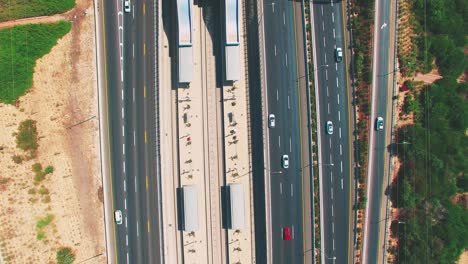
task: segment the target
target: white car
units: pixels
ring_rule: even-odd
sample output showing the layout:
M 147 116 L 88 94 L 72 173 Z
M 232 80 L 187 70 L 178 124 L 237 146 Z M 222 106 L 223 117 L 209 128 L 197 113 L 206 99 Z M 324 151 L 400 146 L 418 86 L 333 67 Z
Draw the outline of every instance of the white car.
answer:
M 376 122 L 376 130 L 378 131 L 383 130 L 384 126 L 384 121 L 382 117 L 377 117 Z
M 128 13 L 131 11 L 130 2 L 130 0 L 124 0 L 124 11 Z
M 341 62 L 343 57 L 343 53 L 342 48 L 338 47 L 335 50 L 335 59 L 337 63 Z
M 122 214 L 121 210 L 116 210 L 114 214 L 115 220 L 115 222 L 119 225 L 123 224 L 122 223 Z
M 270 114 L 268 118 L 268 124 L 269 128 L 274 128 L 275 126 L 275 116 L 274 114 Z
M 330 135 L 333 134 L 333 123 L 331 121 L 327 121 L 326 125 L 327 133 L 328 134 Z
M 288 155 L 283 155 L 282 158 L 282 167 L 286 169 L 289 168 L 289 159 Z

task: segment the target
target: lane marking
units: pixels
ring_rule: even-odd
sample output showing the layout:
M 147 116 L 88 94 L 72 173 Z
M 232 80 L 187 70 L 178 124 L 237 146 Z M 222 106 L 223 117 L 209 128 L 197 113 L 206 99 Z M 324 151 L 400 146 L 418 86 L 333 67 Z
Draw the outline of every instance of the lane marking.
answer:
M 324 62 L 327 63 L 327 56 L 325 52 L 324 55 Z
M 338 63 L 335 63 L 335 67 L 336 71 L 338 71 L 337 67 Z
M 324 12 L 323 6 L 322 4 L 321 7 L 321 11 L 322 17 Z
M 124 188 L 124 192 L 126 192 L 126 183 L 125 178 L 123 182 Z
M 334 172 L 330 171 L 330 176 L 331 184 L 333 184 L 333 173 Z
M 133 102 L 135 102 L 135 89 L 133 86 Z
M 133 59 L 135 56 L 135 47 L 133 42 L 132 44 L 132 53 Z
M 143 15 L 145 15 L 146 11 L 145 13 L 146 9 L 146 5 L 144 1 L 143 3 Z
M 290 98 L 288 94 L 288 109 L 290 109 Z
M 136 225 L 137 233 L 137 237 L 139 237 L 139 222 L 137 221 Z
M 332 13 L 332 21 L 335 22 L 334 17 L 334 13 Z
M 146 43 L 144 43 L 144 49 L 143 47 L 144 55 L 145 57 L 146 53 Z
M 126 263 L 128 264 L 129 262 L 129 253 L 127 251 L 126 258 L 127 258 L 127 262 Z
M 128 247 L 128 235 L 126 235 L 126 244 Z
M 126 164 L 124 160 L 123 165 L 123 172 L 125 173 Z
M 283 10 L 283 20 L 285 26 L 285 14 Z
M 338 106 L 340 103 L 340 98 L 338 93 L 337 95 L 337 100 Z
M 133 135 L 133 140 L 134 138 L 133 142 L 134 140 L 134 146 L 136 146 L 136 133 L 134 130 Z
M 148 191 L 148 187 L 149 185 L 148 182 L 149 184 L 148 177 L 148 176 L 146 176 L 146 191 Z
M 341 121 L 341 112 L 339 110 L 338 115 L 338 120 Z
M 132 12 L 133 20 L 135 17 L 135 8 L 133 4 L 132 6 Z
M 126 211 L 127 207 L 127 200 L 125 197 L 124 202 L 124 208 Z
M 336 77 L 336 86 L 339 87 L 339 84 L 338 77 Z
M 145 129 L 144 134 L 144 141 L 146 145 L 147 142 L 147 132 Z
M 146 98 L 146 85 L 144 85 L 144 98 Z
M 343 162 L 342 161 L 340 162 L 341 172 L 343 172 Z
M 327 105 L 328 114 L 330 114 L 330 106 L 328 102 Z
M 123 102 L 124 99 L 124 92 L 122 88 L 121 93 L 121 98 Z
M 135 185 L 135 193 L 137 193 L 137 178 L 135 175 L 134 179 Z
M 282 194 L 282 183 L 280 181 L 280 194 Z
M 274 46 L 274 53 L 276 57 L 277 55 L 276 43 Z
M 290 148 L 290 152 L 292 152 L 292 141 L 290 136 L 289 144 Z
M 122 119 L 124 119 L 124 113 L 123 108 L 121 112 Z
M 147 224 L 148 233 L 150 233 L 150 223 L 148 219 Z
M 293 189 L 294 191 L 293 187 L 293 184 L 291 184 L 291 197 L 293 197 L 293 192 L 294 194 Z
M 285 54 L 285 60 L 286 68 L 288 65 L 288 57 L 286 52 Z
M 329 142 L 330 150 L 331 148 L 331 143 L 332 145 L 331 139 L 330 137 Z
M 328 70 L 326 68 L 325 72 L 327 82 L 328 80 Z
M 323 41 L 324 47 L 326 47 L 325 37 L 324 36 Z
M 325 31 L 324 22 L 322 20 L 322 30 Z
M 343 189 L 343 177 L 341 180 L 341 189 Z
M 333 204 L 332 203 L 331 208 L 332 218 L 334 215 Z
M 272 12 L 274 13 L 275 12 L 275 8 L 273 7 L 275 7 L 275 3 L 273 1 L 272 6 Z
M 332 232 L 334 235 L 334 222 L 332 222 Z
M 280 148 L 281 144 L 280 141 L 281 143 L 281 138 L 282 137 L 278 136 L 278 144 Z
M 276 98 L 277 96 L 277 101 L 279 101 L 279 93 L 277 89 Z
M 122 134 L 125 138 L 125 126 L 122 126 Z
M 126 216 L 125 219 L 125 228 L 128 228 L 128 221 Z
M 329 87 L 328 86 L 326 87 L 327 93 L 327 97 L 329 97 Z
M 333 186 L 331 189 L 331 200 L 333 200 Z
M 335 32 L 335 28 L 333 28 L 333 34 L 334 40 L 336 37 Z
M 342 145 L 340 143 L 340 155 L 342 155 Z
M 122 151 L 124 157 L 125 155 L 125 143 L 123 143 L 123 146 Z M 125 162 L 124 163 L 125 165 Z
M 341 140 L 341 126 L 339 129 L 339 136 Z

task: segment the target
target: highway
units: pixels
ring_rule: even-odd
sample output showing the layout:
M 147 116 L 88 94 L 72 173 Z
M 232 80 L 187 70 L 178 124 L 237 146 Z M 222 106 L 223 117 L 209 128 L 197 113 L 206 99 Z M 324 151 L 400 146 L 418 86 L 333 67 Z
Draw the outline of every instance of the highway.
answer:
M 393 77 L 393 45 L 391 36 L 394 31 L 394 15 L 392 15 L 392 1 L 386 0 L 376 0 L 375 5 L 373 66 L 372 97 L 370 138 L 368 176 L 367 180 L 368 184 L 367 190 L 368 204 L 366 209 L 363 251 L 363 263 L 384 263 L 385 251 L 383 247 L 385 228 L 387 223 L 385 218 L 386 200 L 384 191 L 388 184 L 389 157 L 387 147 L 390 143 L 391 131 L 391 100 Z M 377 117 L 383 117 L 384 121 L 384 131 L 375 131 L 375 121 Z
M 154 5 L 153 1 L 132 2 L 131 12 L 127 13 L 123 11 L 122 1 L 104 0 L 104 17 L 106 72 L 109 120 L 109 126 L 113 206 L 115 210 L 121 210 L 123 214 L 123 223 L 115 226 L 117 257 L 118 263 L 161 263 L 159 224 L 158 171 L 156 157 L 156 123 L 155 102 L 154 25 Z
M 266 69 L 266 94 L 267 114 L 274 114 L 276 119 L 276 127 L 268 129 L 268 158 L 267 178 L 269 176 L 271 216 L 270 214 L 271 225 L 272 263 L 303 263 L 306 257 L 310 263 L 313 254 L 306 254 L 305 243 L 310 247 L 311 234 L 310 219 L 304 220 L 304 215 L 310 215 L 310 202 L 304 202 L 303 192 L 310 193 L 310 176 L 308 168 L 309 164 L 308 147 L 307 125 L 306 87 L 304 79 L 305 72 L 304 59 L 303 25 L 302 21 L 301 2 L 283 1 L 267 1 L 263 1 L 263 20 L 265 60 L 263 65 Z M 291 241 L 283 240 L 282 230 L 287 227 L 291 229 Z M 289 168 L 282 168 L 282 155 L 289 155 Z M 304 236 L 304 229 L 308 232 Z
M 311 1 L 313 42 L 314 71 L 317 107 L 318 135 L 318 159 L 320 186 L 321 208 L 321 241 L 322 263 L 353 263 L 352 243 L 352 200 L 351 191 L 353 180 L 352 170 L 353 158 L 351 151 L 353 139 L 351 133 L 353 111 L 350 104 L 350 88 L 347 81 L 347 45 L 345 37 L 345 19 L 343 1 Z M 335 52 L 336 47 L 341 47 L 343 51 L 343 62 L 336 63 Z M 333 134 L 327 134 L 326 129 L 326 121 L 331 121 L 333 125 Z

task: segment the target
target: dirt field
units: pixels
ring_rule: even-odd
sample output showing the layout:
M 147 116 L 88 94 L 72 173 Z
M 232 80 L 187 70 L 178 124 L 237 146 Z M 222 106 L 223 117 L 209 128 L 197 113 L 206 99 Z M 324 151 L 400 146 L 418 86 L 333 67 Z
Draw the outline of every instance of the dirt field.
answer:
M 103 208 L 99 154 L 98 121 L 96 83 L 94 25 L 94 10 L 91 0 L 77 0 L 77 7 L 63 16 L 74 23 L 71 32 L 61 39 L 49 54 L 38 60 L 33 80 L 33 86 L 27 94 L 20 99 L 16 106 L 0 104 L 0 202 L 2 209 L 0 213 L 0 262 L 9 263 L 56 263 L 56 253 L 58 248 L 64 246 L 72 248 L 76 257 L 75 263 L 106 263 L 103 217 Z M 13 133 L 17 131 L 19 123 L 27 119 L 36 120 L 39 137 L 38 156 L 34 159 L 17 164 L 12 159 L 13 155 L 23 154 L 16 146 Z M 38 185 L 34 185 L 32 167 L 33 163 L 41 163 L 44 168 L 51 164 L 54 168 L 54 172 Z M 41 240 L 37 239 L 38 230 L 36 226 L 37 221 L 49 214 L 54 215 L 54 220 L 43 229 L 45 237 Z

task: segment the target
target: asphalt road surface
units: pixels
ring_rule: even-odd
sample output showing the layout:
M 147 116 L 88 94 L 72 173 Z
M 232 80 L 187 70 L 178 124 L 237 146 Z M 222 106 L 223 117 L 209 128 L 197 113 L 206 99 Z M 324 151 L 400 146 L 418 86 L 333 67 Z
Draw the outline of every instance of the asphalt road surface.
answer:
M 154 1 L 136 2 L 131 2 L 131 13 L 124 12 L 122 1 L 116 1 L 104 0 L 104 17 L 106 64 L 106 72 L 110 129 L 112 187 L 114 208 L 123 212 L 123 223 L 115 226 L 117 254 L 118 263 L 161 263 L 160 244 L 157 183 L 158 171 L 156 158 L 156 119 L 154 95 L 155 91 L 154 74 L 155 70 L 154 59 Z
M 368 205 L 366 211 L 366 225 L 364 234 L 363 263 L 380 263 L 384 261 L 383 234 L 386 222 L 384 214 L 385 210 L 384 195 L 385 186 L 387 188 L 388 156 L 387 147 L 390 141 L 391 123 L 391 98 L 393 70 L 390 65 L 391 60 L 390 56 L 393 56 L 392 46 L 390 40 L 390 36 L 394 23 L 390 21 L 391 11 L 391 1 L 387 0 L 376 0 L 376 12 L 374 36 L 374 52 L 372 94 L 371 127 L 369 154 L 368 187 Z M 384 121 L 384 130 L 380 131 L 375 131 L 375 121 L 377 117 L 383 117 Z
M 301 134 L 302 124 L 308 118 L 303 110 L 305 83 L 303 78 L 305 74 L 304 65 L 304 47 L 302 35 L 302 17 L 297 10 L 301 10 L 301 3 L 290 1 L 264 1 L 263 12 L 264 31 L 267 102 L 268 114 L 275 114 L 276 124 L 274 128 L 269 128 L 268 136 L 270 168 L 266 168 L 270 178 L 271 220 L 272 256 L 272 263 L 300 263 L 304 261 L 306 251 L 304 247 L 304 215 L 305 205 L 310 206 L 310 203 L 304 203 L 303 198 L 304 187 L 309 188 L 309 184 L 303 185 L 304 177 L 311 177 L 305 168 L 309 165 L 308 156 L 304 157 L 303 152 L 308 152 L 308 146 L 303 147 L 303 138 L 308 136 Z M 284 240 L 283 233 L 284 228 L 291 228 L 291 241 Z M 282 168 L 282 155 L 289 155 L 289 168 Z M 309 240 L 312 234 L 306 234 Z M 310 207 L 307 212 L 310 214 Z M 306 229 L 310 232 L 310 228 Z
M 315 66 L 314 71 L 316 82 L 318 111 L 319 162 L 318 162 L 321 186 L 321 212 L 323 263 L 352 263 L 352 238 L 351 234 L 352 214 L 351 190 L 353 179 L 351 167 L 353 161 L 351 151 L 352 144 L 351 125 L 352 109 L 349 102 L 350 92 L 347 81 L 347 45 L 345 41 L 345 35 L 343 4 L 346 2 L 338 1 L 312 1 L 314 31 L 313 44 Z M 343 61 L 337 63 L 335 51 L 339 46 L 343 51 Z M 327 120 L 333 123 L 333 133 L 328 135 L 326 127 Z

